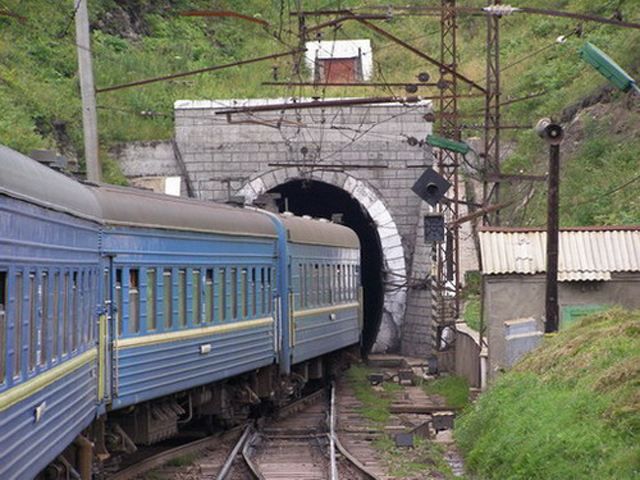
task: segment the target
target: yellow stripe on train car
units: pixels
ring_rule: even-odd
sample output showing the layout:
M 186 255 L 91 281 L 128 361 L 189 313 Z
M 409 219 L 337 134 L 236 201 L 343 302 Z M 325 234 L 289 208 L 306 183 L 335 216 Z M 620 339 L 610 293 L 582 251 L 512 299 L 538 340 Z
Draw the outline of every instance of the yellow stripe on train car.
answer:
M 41 390 L 85 365 L 94 361 L 97 355 L 97 349 L 93 348 L 69 360 L 65 361 L 61 364 L 46 371 L 27 381 L 0 394 L 0 412 L 35 394 Z
M 229 323 L 206 327 L 177 331 L 120 339 L 116 343 L 116 349 L 124 349 L 150 345 L 184 340 L 237 331 L 267 326 L 273 324 L 274 321 L 272 317 L 268 317 L 259 319 Z

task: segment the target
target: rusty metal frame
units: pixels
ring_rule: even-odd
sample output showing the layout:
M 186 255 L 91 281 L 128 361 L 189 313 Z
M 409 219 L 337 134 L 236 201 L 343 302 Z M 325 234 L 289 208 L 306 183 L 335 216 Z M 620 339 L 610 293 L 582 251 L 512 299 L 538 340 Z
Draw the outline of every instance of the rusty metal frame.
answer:
M 432 289 L 432 346 L 434 353 L 440 350 L 442 332 L 445 326 L 455 330 L 455 322 L 459 316 L 460 308 L 459 288 L 460 284 L 459 259 L 459 171 L 460 158 L 457 153 L 439 148 L 436 153 L 437 170 L 452 186 L 444 200 L 438 204 L 437 211 L 443 214 L 446 227 L 445 242 L 433 244 Z M 457 141 L 461 140 L 458 112 L 458 81 L 461 77 L 457 72 L 457 16 L 455 0 L 441 0 L 441 16 L 440 81 L 443 86 L 439 102 L 439 122 L 436 130 L 441 136 Z
M 483 204 L 488 205 L 494 203 L 500 203 L 500 115 L 500 82 L 499 27 L 500 17 L 496 15 L 487 15 L 487 38 L 486 47 L 487 51 L 486 66 L 486 87 L 484 133 L 484 164 L 485 178 L 483 182 Z M 500 212 L 495 210 L 492 219 L 488 214 L 483 216 L 483 223 L 500 225 Z M 500 5 L 500 0 L 489 0 L 489 5 Z M 498 177 L 492 184 L 488 179 L 489 175 Z

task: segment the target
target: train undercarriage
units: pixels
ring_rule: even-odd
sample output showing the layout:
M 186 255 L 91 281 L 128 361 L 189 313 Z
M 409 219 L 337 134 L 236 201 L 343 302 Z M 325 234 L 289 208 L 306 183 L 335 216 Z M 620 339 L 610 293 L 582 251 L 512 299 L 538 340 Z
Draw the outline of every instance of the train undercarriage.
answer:
M 316 389 L 326 385 L 351 363 L 359 358 L 359 346 L 353 346 L 331 354 L 293 365 L 291 375 L 281 376 L 276 364 L 225 380 L 152 400 L 119 410 L 108 412 L 98 418 L 53 462 L 36 478 L 49 480 L 72 479 L 106 479 L 125 465 L 135 461 L 136 452 L 144 448 L 170 441 L 179 441 L 180 437 L 190 438 L 211 435 L 252 419 L 270 415 L 280 407 L 298 399 L 309 389 Z

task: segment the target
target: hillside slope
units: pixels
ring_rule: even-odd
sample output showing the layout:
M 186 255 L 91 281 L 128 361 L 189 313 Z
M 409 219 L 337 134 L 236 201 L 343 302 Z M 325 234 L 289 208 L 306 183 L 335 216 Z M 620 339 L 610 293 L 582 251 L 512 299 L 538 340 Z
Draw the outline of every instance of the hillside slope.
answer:
M 96 84 L 97 88 L 171 73 L 197 69 L 288 50 L 296 46 L 297 19 L 288 15 L 297 2 L 278 0 L 219 0 L 213 5 L 207 0 L 89 0 Z M 0 9 L 26 17 L 24 24 L 9 15 L 0 18 L 0 142 L 25 153 L 35 148 L 53 148 L 71 158 L 82 158 L 81 124 L 73 20 L 73 2 L 66 0 L 35 2 L 3 0 Z M 579 59 L 577 52 L 587 39 L 604 49 L 633 74 L 637 74 L 640 61 L 640 31 L 566 19 L 514 14 L 501 20 L 501 51 L 503 99 L 507 100 L 545 91 L 543 95 L 528 101 L 510 104 L 503 109 L 503 124 L 528 127 L 544 116 L 562 117 L 562 111 L 599 91 L 606 82 Z M 273 79 L 274 68 L 280 81 L 291 79 L 292 61 L 285 58 L 98 95 L 100 141 L 104 160 L 110 147 L 119 142 L 170 138 L 173 130 L 172 107 L 175 99 L 197 99 L 307 95 L 318 96 L 406 94 L 402 89 L 320 89 L 266 86 L 261 83 Z M 561 189 L 564 209 L 563 224 L 639 223 L 637 200 L 630 205 L 628 197 L 615 192 L 593 206 L 590 195 L 613 188 L 639 168 L 640 151 L 632 133 L 637 126 L 637 101 L 613 93 L 613 103 L 629 112 L 627 129 L 618 133 L 606 118 L 589 124 L 591 145 L 575 149 L 575 157 L 566 157 L 565 177 L 571 179 L 578 170 L 580 181 Z M 346 22 L 340 29 L 326 29 L 323 39 L 371 38 L 374 48 L 375 78 L 377 82 L 411 81 L 423 70 L 436 77 L 436 68 L 360 24 Z M 460 14 L 458 36 L 461 72 L 483 83 L 484 71 L 485 18 Z M 546 157 L 538 139 L 529 129 L 505 129 L 503 139 L 516 147 L 504 163 L 506 173 L 544 174 Z M 512 5 L 559 9 L 639 21 L 640 3 L 634 0 L 610 0 L 596 3 L 589 0 L 516 0 Z M 432 16 L 407 16 L 396 11 L 391 20 L 377 23 L 435 57 L 439 56 L 439 21 Z M 504 217 L 513 224 L 541 224 L 544 186 L 517 185 L 504 195 L 519 200 L 536 189 L 529 204 Z M 232 18 L 199 18 L 179 16 L 181 11 L 214 9 L 237 11 L 269 21 L 269 28 Z M 379 3 L 372 0 L 302 0 L 303 9 L 353 8 L 356 12 Z M 464 138 L 479 135 L 481 99 L 461 100 L 461 108 L 468 117 Z M 485 0 L 458 0 L 460 6 L 485 6 Z M 116 180 L 114 167 L 107 162 L 109 180 Z M 555 43 L 559 35 L 568 35 L 566 43 Z M 419 90 L 424 95 L 436 95 L 438 90 Z M 569 207 L 569 202 L 579 198 L 584 204 Z M 406 5 L 405 1 L 395 0 L 384 4 Z M 439 1 L 419 3 L 437 7 Z M 310 25 L 326 20 L 320 18 L 308 21 Z
M 456 436 L 464 452 L 468 468 L 484 479 L 541 480 L 598 478 L 599 479 L 640 479 L 640 311 L 630 312 L 617 309 L 583 319 L 582 323 L 545 341 L 542 347 L 532 352 L 510 372 L 502 376 L 456 423 Z

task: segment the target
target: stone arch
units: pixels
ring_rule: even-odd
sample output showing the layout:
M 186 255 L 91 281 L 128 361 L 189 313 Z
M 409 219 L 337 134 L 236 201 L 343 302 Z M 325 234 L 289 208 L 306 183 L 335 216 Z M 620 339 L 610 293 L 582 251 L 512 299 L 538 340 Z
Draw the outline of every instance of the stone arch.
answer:
M 404 249 L 397 226 L 388 208 L 378 192 L 366 182 L 343 172 L 315 171 L 302 170 L 298 168 L 284 168 L 267 171 L 255 176 L 236 192 L 244 197 L 246 203 L 250 203 L 259 196 L 278 186 L 294 180 L 304 179 L 327 183 L 345 191 L 355 199 L 368 213 L 375 224 L 382 250 L 383 262 L 387 280 L 384 285 L 384 296 L 382 317 L 375 343 L 372 352 L 385 352 L 399 345 L 401 330 L 405 312 L 406 288 L 400 286 L 407 277 L 407 269 Z

